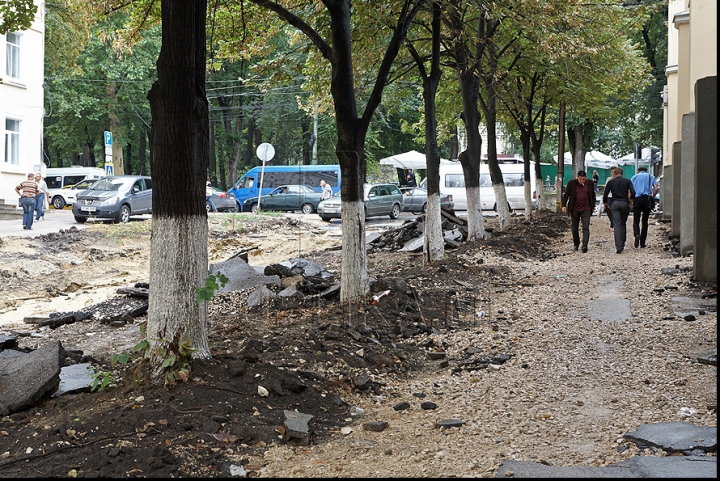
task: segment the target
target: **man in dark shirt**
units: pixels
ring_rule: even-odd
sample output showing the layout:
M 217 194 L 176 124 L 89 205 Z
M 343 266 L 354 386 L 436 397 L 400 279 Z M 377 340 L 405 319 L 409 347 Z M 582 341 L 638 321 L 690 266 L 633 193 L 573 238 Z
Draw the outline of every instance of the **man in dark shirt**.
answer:
M 603 198 L 604 207 L 608 205 L 608 195 L 612 193 L 611 215 L 613 220 L 614 230 L 614 237 L 617 255 L 623 252 L 626 240 L 626 222 L 629 215 L 631 204 L 634 200 L 635 196 L 635 191 L 632 182 L 628 179 L 623 177 L 624 170 L 620 167 L 616 167 L 614 172 L 616 176 L 606 183 Z
M 582 170 L 577 173 L 577 178 L 569 181 L 562 198 L 562 212 L 571 214 L 571 227 L 574 245 L 573 250 L 577 251 L 580 244 L 579 227 L 580 221 L 582 221 L 582 252 L 586 253 L 588 249 L 590 219 L 596 202 L 594 185 L 592 181 L 587 180 L 587 176 L 585 171 Z

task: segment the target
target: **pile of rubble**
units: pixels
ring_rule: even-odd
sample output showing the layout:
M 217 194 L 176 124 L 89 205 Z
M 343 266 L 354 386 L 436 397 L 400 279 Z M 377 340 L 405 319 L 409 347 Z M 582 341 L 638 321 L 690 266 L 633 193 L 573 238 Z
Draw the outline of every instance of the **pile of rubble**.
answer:
M 385 250 L 390 251 L 418 252 L 423 250 L 426 214 L 421 214 L 415 220 L 406 222 L 398 228 L 388 230 L 368 242 L 368 252 Z M 442 208 L 441 213 L 441 225 L 446 248 L 456 248 L 466 241 L 468 234 L 467 220 L 455 216 L 454 211 Z

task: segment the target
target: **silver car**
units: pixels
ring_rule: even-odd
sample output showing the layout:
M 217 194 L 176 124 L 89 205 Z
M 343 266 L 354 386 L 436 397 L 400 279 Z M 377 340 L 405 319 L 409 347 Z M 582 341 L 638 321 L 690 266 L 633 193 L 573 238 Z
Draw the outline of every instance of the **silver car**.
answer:
M 398 219 L 403 208 L 403 195 L 397 185 L 393 184 L 364 184 L 364 201 L 365 217 L 380 216 L 387 215 L 392 219 Z M 333 197 L 322 201 L 318 204 L 317 211 L 320 216 L 323 220 L 328 221 L 332 218 L 341 218 L 341 203 L 340 192 Z
M 129 175 L 120 175 L 102 177 L 86 190 L 77 194 L 75 203 L 71 206 L 75 220 L 79 223 L 85 223 L 88 218 L 110 219 L 116 222 L 127 223 L 132 215 L 148 214 L 152 213 L 152 185 L 151 178 L 147 176 Z

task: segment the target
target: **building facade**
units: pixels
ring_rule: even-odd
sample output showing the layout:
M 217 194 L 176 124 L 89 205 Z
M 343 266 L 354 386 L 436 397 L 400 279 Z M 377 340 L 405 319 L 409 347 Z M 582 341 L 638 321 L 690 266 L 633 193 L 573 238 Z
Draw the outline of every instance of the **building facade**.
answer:
M 0 139 L 0 203 L 17 205 L 17 195 L 14 190 L 15 186 L 25 179 L 28 173 L 40 170 L 43 165 L 42 149 L 44 106 L 44 48 L 45 18 L 44 3 L 34 0 L 38 8 L 31 28 L 21 31 L 13 31 L 0 35 L 0 125 L 2 132 Z

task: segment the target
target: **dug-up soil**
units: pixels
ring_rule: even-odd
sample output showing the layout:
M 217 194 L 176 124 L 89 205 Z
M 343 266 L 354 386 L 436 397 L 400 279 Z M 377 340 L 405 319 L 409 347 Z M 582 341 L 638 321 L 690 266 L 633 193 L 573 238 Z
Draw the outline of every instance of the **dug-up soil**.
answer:
M 21 323 L 23 316 L 78 308 L 102 300 L 96 295 L 149 280 L 149 229 L 117 235 L 122 226 L 101 226 L 32 239 L 6 238 L 0 246 L 5 266 L 0 282 L 3 318 L 0 334 L 18 334 L 22 348 L 35 348 L 60 339 L 68 355 L 67 363 L 89 362 L 99 371 L 109 371 L 116 383 L 103 390 L 43 399 L 34 408 L 0 419 L 0 477 L 494 477 L 503 460 L 518 459 L 558 466 L 606 466 L 637 455 L 664 456 L 676 453 L 642 449 L 622 437 L 644 423 L 679 421 L 716 426 L 716 367 L 697 360 L 716 352 L 717 315 L 710 305 L 690 318 L 677 310 L 681 298 L 710 297 L 716 287 L 692 280 L 692 258 L 677 256 L 668 235 L 669 224 L 652 219 L 647 249 L 634 249 L 629 241 L 624 254 L 616 254 L 607 218 L 592 218 L 590 252 L 573 252 L 568 217 L 542 211 L 529 220 L 517 215 L 506 232 L 498 232 L 491 217 L 485 221 L 492 238 L 447 249 L 444 261 L 425 265 L 420 254 L 369 248 L 368 272 L 376 281 L 370 294 L 391 291 L 376 304 L 341 305 L 337 298 L 317 299 L 295 309 L 247 309 L 247 290 L 217 295 L 209 306 L 209 338 L 213 359 L 193 362 L 189 380 L 168 387 L 150 380 L 148 365 L 141 360 L 110 367 L 110 358 L 139 342 L 141 317 L 116 328 L 90 319 L 48 330 Z M 210 262 L 219 262 L 244 249 L 256 267 L 301 256 L 319 264 L 340 279 L 340 237 L 319 225 L 282 217 L 263 216 L 228 226 L 228 215 L 210 216 Z M 288 436 L 287 412 L 308 415 L 307 437 Z M 24 312 L 14 324 L 6 319 L 13 311 Z

